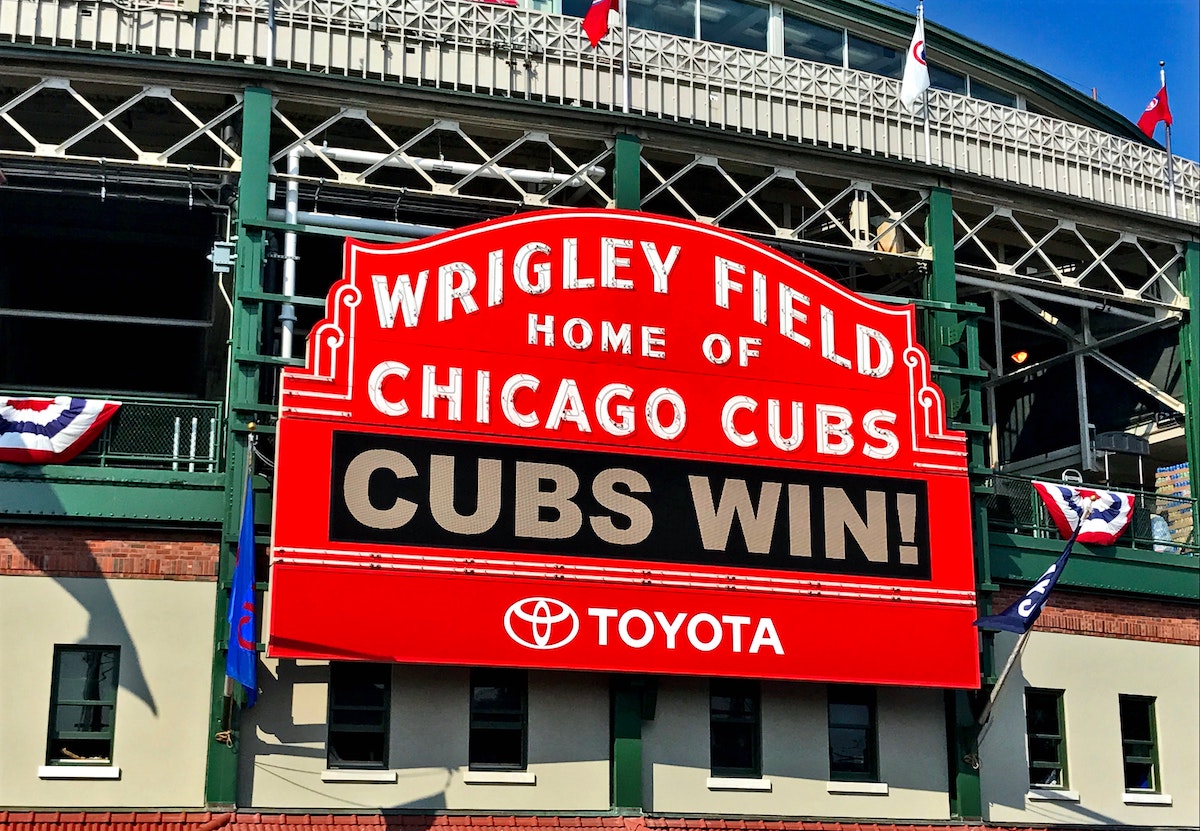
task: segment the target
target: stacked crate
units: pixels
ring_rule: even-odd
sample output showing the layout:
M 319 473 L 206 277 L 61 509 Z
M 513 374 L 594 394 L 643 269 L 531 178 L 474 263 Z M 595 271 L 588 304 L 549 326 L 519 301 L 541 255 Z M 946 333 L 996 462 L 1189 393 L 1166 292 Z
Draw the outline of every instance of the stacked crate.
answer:
M 1156 469 L 1156 487 L 1158 512 L 1165 520 L 1173 541 L 1186 544 L 1193 542 L 1194 527 L 1192 491 L 1188 463 L 1182 463 Z

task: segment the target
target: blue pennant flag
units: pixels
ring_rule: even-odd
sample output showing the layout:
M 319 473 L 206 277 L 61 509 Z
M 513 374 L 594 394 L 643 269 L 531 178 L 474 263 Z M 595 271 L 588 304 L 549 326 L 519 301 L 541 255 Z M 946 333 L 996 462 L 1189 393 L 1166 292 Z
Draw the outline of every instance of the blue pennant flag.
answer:
M 257 697 L 257 682 L 256 678 L 257 658 L 256 644 L 254 510 L 251 477 L 247 475 L 243 511 L 237 549 L 237 556 L 228 610 L 230 629 L 226 665 L 226 676 L 242 685 L 245 691 L 246 707 L 253 707 Z
M 1022 634 L 1028 632 L 1046 605 L 1050 593 L 1059 579 L 1074 545 L 1091 511 L 1090 505 L 1083 513 L 1082 517 L 1069 538 L 1061 555 L 1043 574 L 1024 596 L 999 614 L 979 617 L 973 624 L 981 629 L 1006 631 Z

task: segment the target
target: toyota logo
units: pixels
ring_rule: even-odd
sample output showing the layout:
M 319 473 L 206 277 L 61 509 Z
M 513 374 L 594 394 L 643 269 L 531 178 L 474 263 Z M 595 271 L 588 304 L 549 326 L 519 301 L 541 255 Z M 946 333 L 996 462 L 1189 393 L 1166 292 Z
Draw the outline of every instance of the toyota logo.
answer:
M 529 597 L 513 603 L 505 613 L 504 624 L 508 635 L 519 644 L 532 649 L 546 650 L 559 648 L 571 642 L 579 631 L 579 620 L 575 611 L 564 603 L 556 599 L 545 597 Z

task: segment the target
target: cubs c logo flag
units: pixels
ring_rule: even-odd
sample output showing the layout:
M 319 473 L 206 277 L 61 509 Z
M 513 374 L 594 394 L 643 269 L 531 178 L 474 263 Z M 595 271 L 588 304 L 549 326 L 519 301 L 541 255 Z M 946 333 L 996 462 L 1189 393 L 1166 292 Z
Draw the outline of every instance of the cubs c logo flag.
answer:
M 1079 542 L 1111 546 L 1124 533 L 1132 518 L 1134 495 L 1096 489 L 1071 487 L 1060 483 L 1032 482 L 1033 486 L 1041 498 L 1052 520 L 1063 537 L 1070 537 L 1077 532 Z M 1087 510 L 1089 501 L 1092 507 L 1086 519 L 1081 520 Z
M 905 107 L 911 107 L 930 86 L 930 80 L 925 51 L 925 38 L 923 17 L 919 17 L 907 55 L 901 85 L 900 98 Z
M 589 39 L 591 46 L 596 47 L 609 31 L 609 20 L 610 12 L 618 12 L 620 8 L 619 4 L 620 0 L 593 0 L 583 20 L 582 26 Z
M 1081 538 L 1081 531 L 1085 526 L 1100 498 L 1089 491 L 1085 494 L 1080 493 L 1080 512 L 1074 519 L 1074 526 L 1062 553 L 1023 597 L 998 614 L 978 618 L 973 624 L 981 629 L 1012 632 L 1023 635 L 1029 631 L 1047 603 L 1050 593 L 1060 578 L 1076 541 Z M 1076 490 L 1065 486 L 1050 485 L 1070 491 Z M 1047 483 L 1034 483 L 1036 487 Z
M 1005 631 L 1023 634 L 1029 631 L 1047 603 L 1051 591 L 1057 583 L 1066 564 L 1077 536 L 1073 533 L 1060 556 L 1043 574 L 1021 599 L 1015 602 L 999 614 L 979 617 L 973 624 L 981 629 Z
M 65 396 L 50 398 L 0 398 L 0 462 L 24 464 L 60 464 L 71 460 L 86 448 L 101 432 L 120 406 L 119 402 Z
M 1165 122 L 1168 126 L 1174 123 L 1169 107 L 1166 85 L 1151 99 L 1137 123 L 1140 130 L 1149 137 L 1153 137 L 1154 132 L 1159 122 Z
M 242 517 L 237 549 L 237 554 L 227 616 L 230 628 L 226 661 L 226 675 L 244 688 L 246 707 L 253 707 L 257 697 L 256 671 L 257 667 L 255 589 L 255 538 L 254 498 L 251 476 L 246 476 Z

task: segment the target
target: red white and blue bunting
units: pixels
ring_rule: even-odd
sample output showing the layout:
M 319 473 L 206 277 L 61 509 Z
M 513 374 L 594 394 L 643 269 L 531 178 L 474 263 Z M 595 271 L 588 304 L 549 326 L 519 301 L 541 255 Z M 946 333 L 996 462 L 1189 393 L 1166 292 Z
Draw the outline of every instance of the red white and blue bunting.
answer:
M 1033 482 L 1033 486 L 1041 497 L 1050 516 L 1063 538 L 1070 538 L 1085 509 L 1085 500 L 1094 499 L 1094 505 L 1077 538 L 1077 542 L 1104 545 L 1114 544 L 1127 528 L 1133 515 L 1134 495 L 1084 487 L 1074 487 L 1059 483 Z
M 97 437 L 120 406 L 119 402 L 67 396 L 57 396 L 50 398 L 0 398 L 0 462 L 24 464 L 57 464 L 69 461 L 85 449 Z

